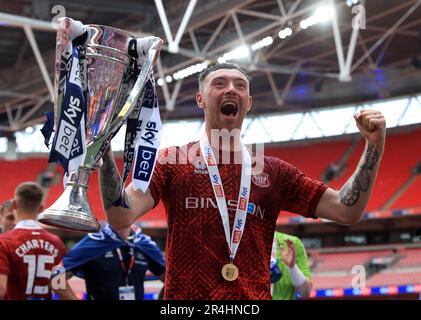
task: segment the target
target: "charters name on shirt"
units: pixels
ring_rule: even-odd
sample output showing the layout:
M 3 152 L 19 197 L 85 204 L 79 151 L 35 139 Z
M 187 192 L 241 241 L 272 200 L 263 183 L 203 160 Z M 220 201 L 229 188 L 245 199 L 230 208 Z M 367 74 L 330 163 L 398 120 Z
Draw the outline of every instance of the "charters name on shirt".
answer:
M 59 255 L 59 251 L 53 244 L 46 240 L 33 238 L 34 239 L 30 239 L 23 241 L 24 242 L 18 244 L 16 249 L 15 250 L 15 254 L 20 257 L 22 258 L 29 252 L 34 249 L 42 249 L 51 254 L 55 258 Z

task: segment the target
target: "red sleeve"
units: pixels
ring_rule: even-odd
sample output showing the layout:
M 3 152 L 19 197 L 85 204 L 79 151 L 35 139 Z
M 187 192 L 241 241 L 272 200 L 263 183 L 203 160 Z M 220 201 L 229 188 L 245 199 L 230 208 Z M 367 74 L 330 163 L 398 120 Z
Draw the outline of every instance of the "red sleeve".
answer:
M 317 219 L 315 212 L 316 208 L 321 197 L 328 187 L 328 186 L 321 182 L 308 177 L 296 167 L 280 159 L 277 185 L 280 186 L 281 198 L 281 205 L 280 203 L 281 210 L 284 210 L 296 213 L 308 218 L 312 218 Z
M 167 191 L 168 185 L 171 178 L 170 174 L 169 165 L 175 161 L 176 157 L 175 153 L 176 149 L 174 148 L 167 148 L 159 151 L 159 154 L 149 188 L 155 203 L 154 207 L 156 207 L 163 196 Z
M 61 237 L 56 236 L 56 242 L 55 240 L 56 246 L 57 250 L 58 248 L 59 253 L 56 259 L 55 263 L 56 265 L 59 264 L 65 255 L 67 251 L 66 247 L 65 246 L 60 238 Z
M 8 249 L 6 243 L 6 239 L 3 238 L 5 237 L 1 237 L 0 240 L 0 274 L 8 275 L 10 272 L 10 265 L 8 253 Z

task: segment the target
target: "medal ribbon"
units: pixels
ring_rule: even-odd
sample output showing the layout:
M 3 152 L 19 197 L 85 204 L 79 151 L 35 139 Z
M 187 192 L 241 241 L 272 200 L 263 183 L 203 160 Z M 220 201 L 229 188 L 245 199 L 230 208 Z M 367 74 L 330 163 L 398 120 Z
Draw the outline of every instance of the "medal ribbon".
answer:
M 247 216 L 247 210 L 250 194 L 251 170 L 251 156 L 246 148 L 242 143 L 242 164 L 241 179 L 237 205 L 232 234 L 230 234 L 230 229 L 229 218 L 225 194 L 223 188 L 222 182 L 218 168 L 212 148 L 209 143 L 207 136 L 204 134 L 201 139 L 200 142 L 201 151 L 205 161 L 215 197 L 220 215 L 222 219 L 226 239 L 229 249 L 231 262 L 233 261 L 240 243 L 244 229 Z

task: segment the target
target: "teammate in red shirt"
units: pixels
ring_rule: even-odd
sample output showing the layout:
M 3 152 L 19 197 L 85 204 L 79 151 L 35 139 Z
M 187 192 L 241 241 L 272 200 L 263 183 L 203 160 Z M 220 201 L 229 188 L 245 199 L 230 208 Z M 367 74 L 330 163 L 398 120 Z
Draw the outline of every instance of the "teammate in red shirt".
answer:
M 167 266 L 165 282 L 165 299 L 271 299 L 269 265 L 273 237 L 279 211 L 288 210 L 307 217 L 328 219 L 343 224 L 354 224 L 360 220 L 372 189 L 384 148 L 385 134 L 385 119 L 379 111 L 363 110 L 355 115 L 356 124 L 366 141 L 366 148 L 356 171 L 339 192 L 305 176 L 299 169 L 279 159 L 258 155 L 252 157 L 240 143 L 240 132 L 244 117 L 251 108 L 252 100 L 249 91 L 249 78 L 242 69 L 233 64 L 216 64 L 205 69 L 199 76 L 199 91 L 196 95 L 197 105 L 205 111 L 205 133 L 201 140 L 183 147 L 165 149 L 160 153 L 151 183 L 145 193 L 130 184 L 122 193 L 120 179 L 111 151 L 107 153 L 100 171 L 101 194 L 109 223 L 116 229 L 129 225 L 163 200 L 166 209 L 168 225 L 167 246 Z M 133 169 L 142 172 L 152 165 L 146 161 Z M 224 155 L 228 152 L 229 162 L 224 164 Z M 241 162 L 232 162 L 239 154 Z M 219 146 L 220 138 L 228 142 Z
M 59 263 L 65 253 L 65 248 L 61 240 L 55 235 L 41 228 L 36 219 L 37 214 L 42 210 L 43 189 L 38 184 L 31 182 L 26 182 L 19 185 L 15 192 L 14 204 L 16 211 L 16 225 L 15 229 L 0 235 L 0 299 L 14 300 L 37 299 L 51 299 L 51 292 L 49 286 L 49 280 L 53 267 Z

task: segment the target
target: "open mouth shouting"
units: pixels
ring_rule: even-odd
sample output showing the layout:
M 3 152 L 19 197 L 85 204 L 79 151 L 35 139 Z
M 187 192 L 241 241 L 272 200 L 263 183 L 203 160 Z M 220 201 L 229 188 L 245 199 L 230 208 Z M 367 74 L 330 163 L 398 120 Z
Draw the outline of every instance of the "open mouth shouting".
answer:
M 238 111 L 238 107 L 236 103 L 232 101 L 227 101 L 223 103 L 220 109 L 221 114 L 226 117 L 233 118 L 237 115 Z

